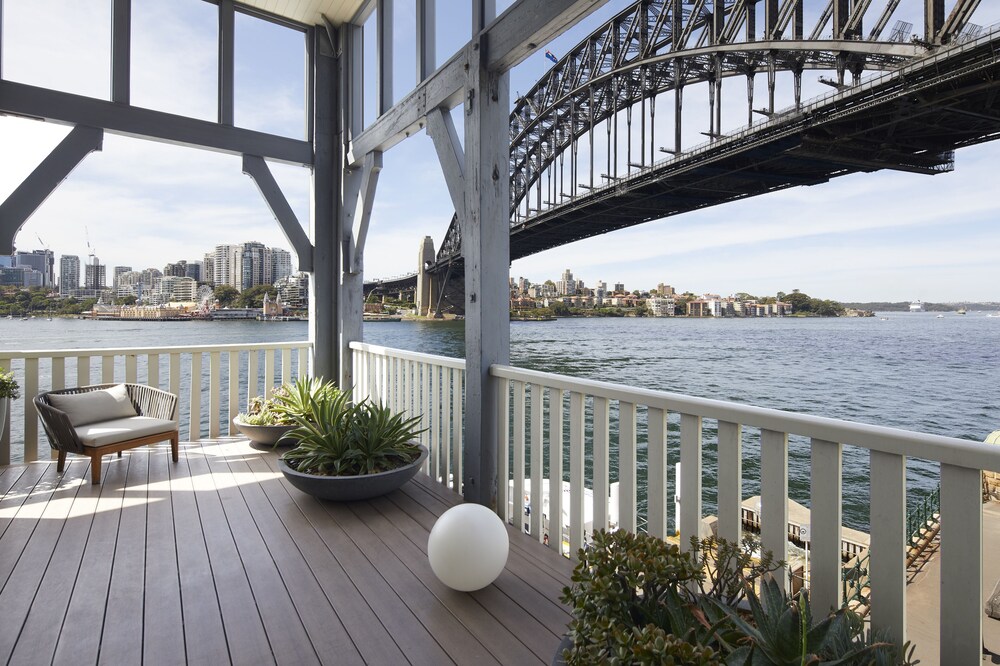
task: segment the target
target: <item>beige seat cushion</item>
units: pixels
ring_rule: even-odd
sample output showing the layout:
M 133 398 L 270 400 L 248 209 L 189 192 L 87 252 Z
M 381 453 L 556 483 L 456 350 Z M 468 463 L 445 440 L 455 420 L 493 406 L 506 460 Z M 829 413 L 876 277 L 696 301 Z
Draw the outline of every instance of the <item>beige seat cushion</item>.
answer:
M 84 446 L 97 447 L 161 433 L 165 434 L 164 439 L 168 438 L 168 434 L 177 429 L 176 421 L 140 416 L 134 416 L 129 418 L 122 418 L 84 425 L 76 428 L 76 433 Z
M 87 424 L 136 416 L 137 413 L 130 399 L 126 388 L 122 383 L 107 389 L 95 390 L 77 394 L 50 394 L 47 399 L 53 407 L 67 414 L 71 424 L 75 427 Z

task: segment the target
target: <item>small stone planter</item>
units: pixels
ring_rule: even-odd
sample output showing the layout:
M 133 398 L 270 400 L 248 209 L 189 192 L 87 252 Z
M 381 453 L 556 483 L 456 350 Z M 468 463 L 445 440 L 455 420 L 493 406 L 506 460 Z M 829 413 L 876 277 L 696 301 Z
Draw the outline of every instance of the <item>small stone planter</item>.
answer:
M 305 474 L 294 469 L 287 464 L 282 457 L 278 459 L 279 469 L 294 487 L 317 498 L 335 501 L 356 501 L 369 499 L 387 494 L 397 489 L 413 478 L 428 456 L 428 448 L 418 443 L 421 452 L 418 458 L 408 465 L 388 471 L 375 474 L 348 476 L 336 476 Z
M 233 423 L 242 435 L 246 437 L 254 443 L 261 445 L 273 447 L 282 446 L 295 446 L 296 440 L 284 436 L 298 426 L 292 425 L 253 425 L 244 423 L 234 418 Z

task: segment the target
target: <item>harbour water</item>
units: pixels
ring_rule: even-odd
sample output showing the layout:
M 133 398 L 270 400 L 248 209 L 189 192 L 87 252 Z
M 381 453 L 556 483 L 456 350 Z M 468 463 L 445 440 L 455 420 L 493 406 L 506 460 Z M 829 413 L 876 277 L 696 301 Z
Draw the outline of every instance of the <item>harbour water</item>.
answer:
M 937 318 L 934 313 L 891 313 L 882 318 L 785 319 L 562 319 L 552 322 L 515 322 L 511 324 L 511 362 L 516 366 L 637 386 L 981 441 L 1000 425 L 1000 319 L 983 312 Z M 0 349 L 31 349 L 164 346 L 302 340 L 308 336 L 305 322 L 109 322 L 67 319 L 0 320 Z M 464 355 L 463 322 L 381 322 L 365 324 L 365 340 L 376 344 L 456 357 Z M 862 530 L 867 526 L 867 451 L 844 447 L 845 523 Z M 790 449 L 790 490 L 793 499 L 808 505 L 808 448 L 793 438 Z M 937 467 L 921 461 L 908 461 L 908 485 L 912 502 L 920 499 L 937 485 Z M 745 495 L 757 494 L 756 433 L 745 434 Z M 705 424 L 706 470 L 711 477 L 713 424 Z M 705 483 L 705 510 L 714 510 L 715 490 L 710 478 Z

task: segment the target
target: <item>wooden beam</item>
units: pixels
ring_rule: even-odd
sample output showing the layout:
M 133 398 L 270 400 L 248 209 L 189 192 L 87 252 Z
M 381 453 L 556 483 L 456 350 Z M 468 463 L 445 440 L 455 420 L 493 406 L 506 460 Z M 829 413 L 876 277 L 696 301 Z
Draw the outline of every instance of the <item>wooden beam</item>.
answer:
M 237 155 L 250 154 L 285 163 L 308 166 L 313 164 L 313 150 L 310 142 L 259 132 L 147 109 L 37 87 L 0 79 L 0 113 L 22 116 L 66 124 L 99 127 L 110 133 L 207 149 Z
M 379 174 L 383 165 L 381 152 L 375 151 L 367 155 L 356 186 L 352 186 L 349 192 L 345 190 L 345 234 L 350 233 L 345 238 L 344 270 L 353 274 L 361 274 L 363 269 L 363 255 Z
M 243 173 L 247 174 L 254 181 L 280 226 L 287 240 L 297 255 L 299 271 L 309 272 L 313 271 L 313 246 L 274 178 L 268 166 L 262 158 L 252 155 L 243 155 Z
M 103 130 L 77 125 L 0 205 L 0 252 L 13 254 L 14 240 L 17 233 L 30 216 L 36 211 L 58 186 L 89 153 L 102 148 Z
M 449 111 L 440 107 L 430 112 L 427 118 L 427 130 L 433 141 L 445 180 L 456 211 L 460 219 L 464 219 L 465 171 L 465 154 Z
M 130 70 L 131 0 L 114 0 L 112 11 L 112 45 L 111 98 L 113 102 L 127 105 L 130 101 Z
M 521 62 L 545 44 L 569 29 L 580 20 L 604 4 L 608 0 L 520 0 L 489 25 L 482 33 L 483 41 L 490 46 L 486 69 L 493 71 L 507 71 Z M 423 128 L 428 110 L 440 107 L 451 109 L 463 103 L 465 78 L 469 65 L 467 47 L 458 52 L 433 74 L 381 116 L 365 131 L 354 139 L 348 158 L 348 165 L 359 166 L 367 153 L 376 150 L 386 151 L 407 137 Z
M 393 106 L 393 39 L 394 35 L 393 22 L 393 0 L 378 0 L 377 9 L 376 51 L 377 57 L 376 108 L 379 117 Z
M 218 0 L 218 123 L 225 125 L 235 125 L 235 108 L 234 76 L 235 66 L 235 9 L 233 0 Z
M 465 499 L 496 509 L 497 485 L 498 416 L 496 411 L 498 383 L 490 380 L 490 365 L 509 363 L 509 187 L 509 76 L 506 72 L 488 69 L 485 38 L 467 48 L 468 68 L 465 88 L 476 94 L 467 96 L 465 123 L 466 193 L 462 225 L 466 302 L 465 329 L 466 351 L 466 410 L 463 476 Z
M 434 64 L 436 57 L 436 0 L 416 0 L 417 39 L 416 46 L 417 82 L 424 81 L 434 70 Z

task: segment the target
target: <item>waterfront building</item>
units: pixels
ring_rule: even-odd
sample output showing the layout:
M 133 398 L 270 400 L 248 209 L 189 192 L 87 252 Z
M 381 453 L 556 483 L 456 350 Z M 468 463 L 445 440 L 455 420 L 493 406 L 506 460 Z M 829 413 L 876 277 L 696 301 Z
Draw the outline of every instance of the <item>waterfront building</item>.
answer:
M 116 291 L 119 285 L 120 276 L 126 273 L 134 272 L 131 266 L 115 266 L 112 286 Z
M 181 260 L 175 263 L 169 263 L 165 265 L 163 272 L 163 276 L 185 277 L 187 273 L 187 263 L 185 260 Z
M 204 255 L 202 263 L 202 270 L 201 281 L 205 282 L 209 285 L 213 286 L 216 284 L 214 267 L 215 261 L 215 255 L 213 251 Z
M 303 272 L 298 272 L 280 279 L 275 282 L 275 286 L 278 292 L 278 296 L 282 302 L 293 308 L 307 308 L 309 291 L 309 283 L 308 274 Z
M 58 285 L 60 295 L 65 297 L 73 295 L 80 288 L 80 258 L 76 255 L 62 255 L 60 258 L 60 268 Z
M 186 263 L 185 275 L 181 276 L 191 278 L 198 282 L 202 281 L 202 261 L 191 261 Z
M 166 275 L 154 281 L 153 290 L 153 300 L 158 303 L 179 302 L 197 302 L 197 282 L 191 278 L 172 275 Z
M 213 273 L 213 277 L 212 282 L 213 286 L 226 285 L 233 286 L 239 288 L 236 283 L 233 273 L 234 254 L 240 249 L 241 245 L 221 244 L 216 246 L 212 259 Z
M 141 284 L 142 286 L 143 273 L 135 271 L 130 271 L 118 273 L 116 268 L 116 273 L 114 287 L 114 294 L 116 298 L 123 298 L 129 296 L 134 296 L 140 300 L 142 293 Z
M 561 278 L 557 284 L 557 293 L 560 295 L 575 295 L 577 284 L 570 269 L 566 269 L 563 273 Z
M 675 302 L 672 297 L 657 296 L 647 299 L 646 303 L 652 316 L 657 317 L 669 317 L 675 315 Z
M 625 287 L 624 283 L 615 283 L 614 288 L 614 293 L 624 293 L 625 291 Z
M 292 262 L 292 256 L 289 251 L 279 248 L 268 248 L 267 251 L 270 255 L 270 276 L 266 278 L 270 284 L 291 275 L 293 271 Z
M 38 279 L 34 277 L 31 278 L 32 284 L 29 286 L 48 286 L 50 287 L 55 285 L 54 273 L 54 254 L 51 250 L 43 249 L 44 250 L 22 251 L 17 251 L 14 256 L 14 267 L 25 267 L 34 270 L 41 274 L 41 284 L 34 284 Z

